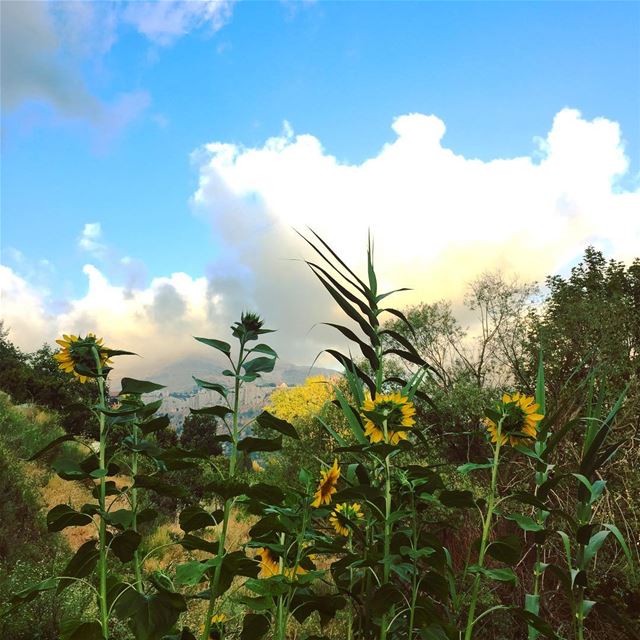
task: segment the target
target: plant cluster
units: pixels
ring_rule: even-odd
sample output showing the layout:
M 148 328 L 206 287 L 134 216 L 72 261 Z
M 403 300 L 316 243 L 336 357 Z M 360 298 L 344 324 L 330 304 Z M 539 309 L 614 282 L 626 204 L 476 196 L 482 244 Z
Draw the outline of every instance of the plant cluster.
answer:
M 225 428 L 206 440 L 208 447 L 162 446 L 154 435 L 168 428 L 168 418 L 157 415 L 162 401 L 145 402 L 144 395 L 162 388 L 155 383 L 124 378 L 117 403 L 110 404 L 104 389 L 112 358 L 128 353 L 108 348 L 94 336 L 64 336 L 58 360 L 62 368 L 83 383 L 96 383 L 100 400 L 91 407 L 99 428 L 99 441 L 82 462 L 54 462 L 55 471 L 64 479 L 92 483 L 95 501 L 79 510 L 60 504 L 46 516 L 49 531 L 93 524 L 97 535 L 80 548 L 61 573 L 14 594 L 7 612 L 47 591 L 60 592 L 75 582 L 83 585 L 95 596 L 96 610 L 68 623 L 62 631 L 63 640 L 109 640 L 112 619 L 125 620 L 138 640 L 326 639 L 333 620 L 340 619 L 341 637 L 351 640 L 479 640 L 490 617 L 504 615 L 533 640 L 538 637 L 584 640 L 590 611 L 607 605 L 591 601 L 591 577 L 597 556 L 608 540 L 617 543 L 629 562 L 629 581 L 636 581 L 633 556 L 618 526 L 598 519 L 598 505 L 607 488 L 602 473 L 624 442 L 611 440 L 612 427 L 625 400 L 624 391 L 609 409 L 594 396 L 567 421 L 565 407 L 555 407 L 546 397 L 543 357 L 540 353 L 535 394 L 510 389 L 486 408 L 484 420 L 476 430 L 484 454 L 453 469 L 429 456 L 435 437 L 446 437 L 419 418 L 418 402 L 435 407 L 428 382 L 442 377 L 442 372 L 423 357 L 412 342 L 413 327 L 402 312 L 386 304 L 392 292 L 379 292 L 371 241 L 368 246 L 366 279 L 361 279 L 318 235 L 304 238 L 320 260 L 306 263 L 354 327 L 329 323 L 360 352 L 362 360 L 334 349 L 325 350 L 344 368 L 342 381 L 325 380 L 340 420 L 321 410 L 315 418 L 331 441 L 318 474 L 301 465 L 295 481 L 286 484 L 270 482 L 268 458 L 283 450 L 283 440 L 300 441 L 296 425 L 266 410 L 243 423 L 238 407 L 242 388 L 273 370 L 278 355 L 261 337 L 270 332 L 256 313 L 244 313 L 231 328 L 234 344 L 217 338 L 195 338 L 227 359 L 228 386 L 195 378 L 197 386 L 217 392 L 221 404 L 192 410 L 192 414 L 218 418 Z M 141 509 L 140 492 L 181 498 L 180 539 L 172 543 L 188 551 L 191 558 L 163 571 L 148 572 L 142 555 L 143 525 L 157 515 L 151 509 Z M 453 551 L 447 537 L 461 515 L 476 522 L 480 535 L 468 545 L 465 557 Z M 207 464 L 212 478 L 197 496 L 170 478 L 170 472 Z M 556 597 L 548 586 L 560 589 L 569 611 L 569 631 L 552 627 L 542 614 L 546 598 Z M 579 467 L 557 473 L 553 457 L 568 436 L 581 438 Z M 519 579 L 514 569 L 534 554 L 533 570 L 525 578 L 524 597 L 500 598 L 501 589 L 514 587 Z M 251 522 L 247 538 L 233 544 L 228 533 L 234 516 Z M 551 497 L 561 488 L 574 494 L 573 509 L 558 509 Z M 605 612 L 632 638 L 636 631 L 614 608 Z M 34 458 L 76 437 L 67 434 L 46 445 Z M 200 616 L 200 626 L 181 624 L 186 611 Z M 220 464 L 215 444 L 226 448 L 228 464 Z M 407 328 L 402 332 L 384 322 L 391 315 Z M 112 510 L 117 497 L 127 501 L 127 508 Z M 478 478 L 474 491 L 467 489 L 471 476 Z M 114 482 L 117 475 L 130 479 L 128 485 Z

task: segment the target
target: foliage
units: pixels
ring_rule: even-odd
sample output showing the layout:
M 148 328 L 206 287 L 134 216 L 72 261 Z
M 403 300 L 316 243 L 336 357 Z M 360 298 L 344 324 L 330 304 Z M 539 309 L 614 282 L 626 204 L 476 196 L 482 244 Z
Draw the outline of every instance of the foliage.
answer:
M 269 407 L 253 418 L 239 415 L 241 390 L 274 368 L 277 354 L 261 337 L 268 332 L 258 314 L 245 312 L 231 327 L 232 343 L 220 338 L 195 338 L 228 360 L 227 385 L 195 378 L 197 386 L 218 393 L 221 404 L 192 410 L 179 443 L 160 412 L 161 400 L 147 400 L 161 385 L 125 377 L 117 405 L 109 404 L 105 387 L 112 357 L 127 353 L 105 347 L 93 336 L 66 336 L 56 357 L 65 370 L 97 390 L 98 401 L 84 399 L 97 424 L 98 445 L 56 431 L 35 456 L 45 460 L 74 440 L 74 454 L 57 457 L 51 465 L 60 477 L 89 487 L 94 500 L 79 508 L 61 503 L 47 513 L 48 531 L 92 525 L 98 535 L 83 542 L 62 568 L 12 595 L 4 616 L 38 601 L 80 593 L 97 605 L 80 608 L 81 616 L 59 623 L 61 638 L 115 639 L 123 622 L 139 640 L 284 639 L 289 637 L 400 640 L 465 640 L 518 637 L 584 640 L 613 633 L 637 637 L 631 610 L 604 590 L 605 564 L 616 565 L 618 592 L 630 594 L 638 589 L 637 553 L 628 544 L 629 523 L 614 516 L 616 480 L 629 478 L 615 467 L 632 443 L 637 356 L 634 317 L 624 324 L 633 348 L 613 365 L 606 345 L 617 353 L 617 328 L 606 338 L 588 330 L 583 347 L 599 358 L 582 358 L 564 381 L 562 330 L 571 333 L 568 308 L 581 303 L 571 288 L 617 290 L 622 315 L 636 303 L 635 271 L 603 264 L 588 253 L 589 268 L 569 287 L 555 279 L 549 303 L 541 312 L 526 314 L 534 289 L 488 273 L 471 285 L 466 305 L 478 315 L 478 332 L 463 331 L 446 304 L 421 305 L 404 312 L 388 305 L 391 292 L 379 292 L 372 242 L 368 244 L 366 277 L 361 278 L 315 232 L 304 238 L 316 257 L 306 263 L 344 314 L 344 324 L 327 323 L 350 342 L 350 351 L 326 350 L 344 370 L 340 376 L 274 392 Z M 153 494 L 169 501 L 166 521 L 151 532 Z M 6 362 L 20 362 L 20 354 L 6 346 Z M 20 487 L 14 501 L 32 500 Z M 149 560 L 173 556 L 162 565 Z M 164 556 L 179 546 L 181 555 Z M 78 459 L 77 446 L 89 449 Z M 612 394 L 610 384 L 625 384 Z

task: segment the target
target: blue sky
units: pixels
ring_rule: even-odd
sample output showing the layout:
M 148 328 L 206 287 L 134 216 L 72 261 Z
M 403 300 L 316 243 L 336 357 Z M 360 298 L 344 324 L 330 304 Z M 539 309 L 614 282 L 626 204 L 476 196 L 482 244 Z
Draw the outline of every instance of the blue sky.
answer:
M 640 3 L 631 2 L 248 2 L 226 3 L 217 18 L 183 14 L 185 5 L 174 3 L 160 30 L 155 4 L 138 3 L 137 14 L 125 3 L 85 3 L 83 12 L 58 3 L 19 3 L 28 16 L 3 8 L 3 28 L 15 34 L 12 40 L 3 39 L 3 82 L 33 73 L 33 81 L 2 89 L 8 96 L 3 112 L 2 215 L 2 263 L 43 294 L 45 309 L 83 295 L 88 285 L 83 264 L 96 264 L 113 285 L 149 286 L 150 279 L 181 271 L 195 278 L 206 275 L 230 237 L 191 205 L 205 166 L 194 151 L 213 141 L 235 145 L 241 150 L 262 148 L 268 138 L 281 135 L 286 120 L 296 134 L 314 135 L 327 155 L 348 166 L 363 163 L 397 138 L 390 125 L 399 115 L 415 113 L 438 116 L 447 126 L 441 145 L 470 161 L 537 157 L 536 140 L 548 136 L 556 115 L 565 107 L 578 109 L 585 122 L 600 117 L 619 124 L 630 164 L 617 179 L 616 190 L 637 191 L 640 166 Z M 99 249 L 83 250 L 78 241 L 87 223 L 100 223 Z M 42 28 L 43 38 L 20 38 L 25 24 Z M 133 276 L 120 264 L 126 256 L 139 265 Z M 18 70 L 4 69 L 18 59 L 27 61 Z M 37 48 L 51 35 L 51 48 Z M 561 254 L 571 259 L 582 247 Z

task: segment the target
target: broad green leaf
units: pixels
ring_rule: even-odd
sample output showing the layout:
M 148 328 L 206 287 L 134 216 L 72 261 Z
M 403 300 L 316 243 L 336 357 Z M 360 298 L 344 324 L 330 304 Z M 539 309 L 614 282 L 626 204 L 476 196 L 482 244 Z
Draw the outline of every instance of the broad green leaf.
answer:
M 294 426 L 287 421 L 276 417 L 267 411 L 265 410 L 256 418 L 256 422 L 262 427 L 269 428 L 295 439 L 299 439 L 299 436 Z
M 195 586 L 204 580 L 206 575 L 209 570 L 217 566 L 221 561 L 220 556 L 206 561 L 191 561 L 178 565 L 176 569 L 175 578 L 176 584 L 188 586 Z
M 189 493 L 184 487 L 163 481 L 154 476 L 136 475 L 133 487 L 136 488 L 150 489 L 162 495 L 175 498 L 184 498 L 188 497 Z
M 161 640 L 164 635 L 172 629 L 180 614 L 187 610 L 186 602 L 180 594 L 163 589 L 159 589 L 155 594 L 143 594 L 132 588 L 127 588 L 122 593 L 114 606 L 120 617 L 129 618 L 136 640 Z
M 211 415 L 217 417 L 223 418 L 227 415 L 233 413 L 233 410 L 229 408 L 222 405 L 217 405 L 215 406 L 207 407 L 199 409 L 190 408 L 190 412 L 194 414 L 198 414 Z
M 33 461 L 37 459 L 43 455 L 47 452 L 57 447 L 65 442 L 71 441 L 75 441 L 76 437 L 72 435 L 67 435 L 59 437 L 49 443 L 43 448 L 36 452 L 31 457 L 27 458 L 27 461 Z
M 217 512 L 211 513 L 196 505 L 191 505 L 182 510 L 179 516 L 179 521 L 181 529 L 186 533 L 203 528 L 217 525 L 221 520 L 222 511 L 218 510 Z
M 90 621 L 68 620 L 60 622 L 60 640 L 103 640 L 104 637 L 101 624 L 97 621 Z
M 489 469 L 493 467 L 493 462 L 489 462 L 485 463 L 468 463 L 458 466 L 457 469 L 458 472 L 464 475 L 468 474 L 469 472 L 481 469 Z
M 279 437 L 271 439 L 269 438 L 264 438 L 246 437 L 239 442 L 237 447 L 239 451 L 251 452 L 262 451 L 277 451 L 282 449 L 282 436 L 277 436 Z
M 226 387 L 222 384 L 205 381 L 192 376 L 194 380 L 198 387 L 215 391 L 221 395 L 226 398 L 228 391 Z
M 121 382 L 121 390 L 119 395 L 132 394 L 138 394 L 140 395 L 150 393 L 165 388 L 165 386 L 148 381 L 137 380 L 132 378 L 124 377 Z
M 57 532 L 72 526 L 84 526 L 92 522 L 91 516 L 77 511 L 67 505 L 61 504 L 51 509 L 47 514 L 46 520 L 47 524 L 47 528 L 49 532 Z
M 135 552 L 138 548 L 141 542 L 142 538 L 138 532 L 131 529 L 127 529 L 114 537 L 109 545 L 111 549 L 121 562 L 126 563 L 133 560 Z
M 523 514 L 513 513 L 515 514 L 506 515 L 505 519 L 513 521 L 517 523 L 521 529 L 525 531 L 534 532 L 540 531 L 544 529 L 544 527 L 538 523 L 534 521 L 531 517 Z
M 81 545 L 74 555 L 64 568 L 61 574 L 56 593 L 59 594 L 67 587 L 76 581 L 67 578 L 84 578 L 91 574 L 98 562 L 99 554 L 95 540 L 91 540 Z
M 274 358 L 278 357 L 277 353 L 269 346 L 265 344 L 261 343 L 250 349 L 250 352 L 254 352 L 261 353 L 268 355 Z
M 259 357 L 247 362 L 242 365 L 246 375 L 254 375 L 260 373 L 273 371 L 277 359 L 270 357 Z
M 600 531 L 591 536 L 589 543 L 585 546 L 583 557 L 583 567 L 586 568 L 604 543 L 611 531 L 609 529 L 602 531 Z
M 227 356 L 229 356 L 231 351 L 231 346 L 229 343 L 219 340 L 199 337 L 195 337 L 196 340 L 206 345 L 214 348 L 220 351 Z
M 165 416 L 159 416 L 150 420 L 146 422 L 142 422 L 139 426 L 143 434 L 146 435 L 162 430 L 170 425 L 170 420 L 168 416 L 164 415 Z
M 270 625 L 270 619 L 263 614 L 245 614 L 243 621 L 243 628 L 240 636 L 240 640 L 260 640 L 269 631 Z

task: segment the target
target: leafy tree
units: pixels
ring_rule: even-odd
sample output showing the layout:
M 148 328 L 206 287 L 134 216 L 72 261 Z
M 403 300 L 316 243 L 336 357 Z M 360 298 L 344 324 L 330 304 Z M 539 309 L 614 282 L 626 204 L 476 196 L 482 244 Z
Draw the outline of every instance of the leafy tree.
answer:
M 216 439 L 218 423 L 215 417 L 204 414 L 191 414 L 187 415 L 184 421 L 180 438 L 180 444 L 187 449 L 202 449 L 212 456 L 216 456 L 222 454 L 222 448 L 220 444 Z
M 559 275 L 548 277 L 546 282 L 549 292 L 540 310 L 533 309 L 529 316 L 528 342 L 529 346 L 528 377 L 533 380 L 538 345 L 543 344 L 545 355 L 546 382 L 549 390 L 557 395 L 570 378 L 570 388 L 574 393 L 593 369 L 605 400 L 611 402 L 629 382 L 637 381 L 640 371 L 640 259 L 636 258 L 630 266 L 615 260 L 607 260 L 599 250 L 589 247 L 580 263 L 572 269 L 569 277 L 565 278 Z

